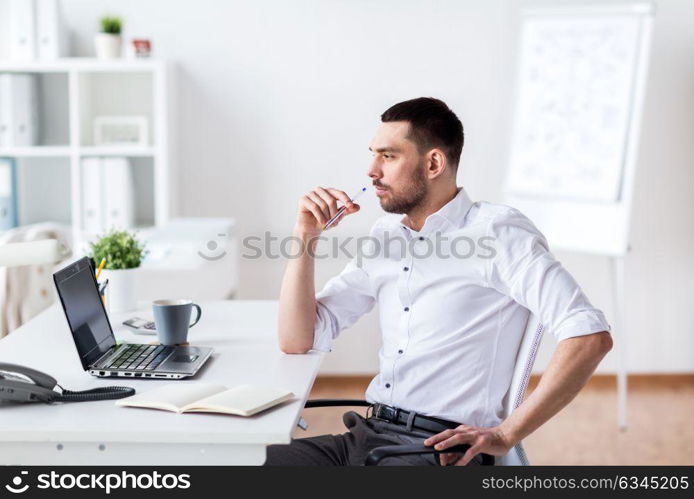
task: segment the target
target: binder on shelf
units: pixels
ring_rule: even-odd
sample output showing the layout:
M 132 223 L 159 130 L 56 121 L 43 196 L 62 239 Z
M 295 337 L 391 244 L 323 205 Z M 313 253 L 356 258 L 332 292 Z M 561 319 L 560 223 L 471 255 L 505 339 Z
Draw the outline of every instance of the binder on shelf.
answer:
M 65 44 L 62 17 L 59 0 L 35 0 L 36 4 L 36 54 L 39 59 L 55 59 L 65 55 Z
M 9 84 L 10 74 L 0 74 L 0 148 L 9 147 L 10 145 L 10 82 Z
M 9 9 L 10 56 L 14 60 L 32 60 L 36 58 L 35 13 L 35 4 L 34 0 L 10 0 Z
M 38 128 L 37 87 L 36 76 L 29 74 L 2 74 L 0 78 L 0 147 L 19 147 L 35 145 L 38 140 Z
M 81 163 L 82 177 L 82 213 L 83 229 L 91 233 L 98 233 L 103 232 L 104 228 L 103 205 L 103 199 L 101 185 L 101 162 L 100 158 L 84 158 Z
M 127 158 L 113 157 L 105 158 L 91 157 L 82 159 L 82 210 L 83 230 L 89 233 L 100 233 L 114 228 L 119 229 L 131 229 L 135 226 L 134 193 L 134 185 L 131 166 Z
M 7 230 L 16 227 L 18 223 L 17 198 L 17 190 L 16 167 L 14 160 L 7 158 L 0 158 L 0 230 Z
M 127 158 L 115 157 L 102 158 L 103 183 L 102 183 L 105 202 L 105 224 L 107 230 L 112 228 L 125 229 L 130 229 L 134 227 L 134 187 L 131 166 Z

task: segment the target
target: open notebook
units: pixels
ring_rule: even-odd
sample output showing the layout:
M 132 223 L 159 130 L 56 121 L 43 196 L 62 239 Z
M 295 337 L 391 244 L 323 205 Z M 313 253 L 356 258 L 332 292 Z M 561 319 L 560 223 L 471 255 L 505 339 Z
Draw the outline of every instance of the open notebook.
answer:
M 179 413 L 192 412 L 204 412 L 250 416 L 295 397 L 293 393 L 282 389 L 249 385 L 242 385 L 229 389 L 223 386 L 198 383 L 180 383 L 180 382 L 163 386 L 146 392 L 116 401 L 116 406 L 148 408 L 166 410 Z

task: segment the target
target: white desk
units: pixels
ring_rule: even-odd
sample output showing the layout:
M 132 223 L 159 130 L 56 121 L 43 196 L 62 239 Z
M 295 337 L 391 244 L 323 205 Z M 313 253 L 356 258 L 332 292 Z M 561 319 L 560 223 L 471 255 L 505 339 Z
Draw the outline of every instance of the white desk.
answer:
M 201 304 L 203 310 L 202 319 L 190 332 L 189 341 L 193 344 L 214 347 L 215 352 L 195 378 L 188 380 L 155 380 L 95 378 L 83 371 L 64 315 L 59 305 L 55 305 L 0 341 L 0 361 L 25 365 L 50 374 L 66 389 L 80 390 L 109 385 L 133 386 L 140 392 L 168 383 L 212 382 L 232 386 L 244 383 L 272 385 L 290 390 L 297 396 L 295 400 L 249 418 L 208 414 L 177 414 L 165 411 L 116 407 L 112 401 L 55 404 L 0 404 L 0 465 L 213 465 L 263 464 L 267 444 L 289 442 L 319 367 L 322 354 L 286 355 L 279 350 L 276 339 L 277 301 L 219 301 Z M 155 336 L 135 335 L 119 324 L 127 317 L 113 316 L 112 323 L 116 337 L 144 344 L 156 340 Z M 152 315 L 144 310 L 137 315 L 146 317 Z

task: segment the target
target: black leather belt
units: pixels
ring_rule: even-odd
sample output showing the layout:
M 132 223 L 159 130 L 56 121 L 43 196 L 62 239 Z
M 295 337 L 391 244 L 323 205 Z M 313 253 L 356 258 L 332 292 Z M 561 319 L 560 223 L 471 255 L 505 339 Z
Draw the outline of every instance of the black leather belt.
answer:
M 434 417 L 420 415 L 415 413 L 412 419 L 412 428 L 435 433 L 439 433 L 446 430 L 458 427 L 461 424 Z M 390 422 L 403 425 L 407 425 L 410 417 L 410 411 L 378 403 L 372 404 L 372 416 Z
M 448 429 L 452 429 L 457 427 L 461 424 L 443 419 L 413 413 L 411 424 L 411 428 L 422 430 L 434 433 L 439 433 Z M 410 419 L 410 411 L 409 411 L 379 403 L 371 404 L 372 412 L 371 416 L 380 419 L 393 423 L 407 426 Z M 482 465 L 495 465 L 495 457 L 481 452 L 475 459 L 479 458 Z

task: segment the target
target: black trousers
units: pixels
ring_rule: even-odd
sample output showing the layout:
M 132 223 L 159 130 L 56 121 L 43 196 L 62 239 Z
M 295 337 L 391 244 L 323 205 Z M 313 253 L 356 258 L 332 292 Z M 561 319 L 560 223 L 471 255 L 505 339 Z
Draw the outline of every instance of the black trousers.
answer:
M 435 433 L 412 429 L 372 417 L 366 418 L 351 410 L 343 415 L 343 422 L 349 431 L 339 435 L 323 435 L 292 440 L 290 444 L 268 446 L 265 466 L 358 466 L 363 465 L 367 454 L 374 448 L 388 445 L 407 444 L 420 444 Z M 379 465 L 403 465 L 430 466 L 440 464 L 435 454 L 425 455 L 403 456 L 383 459 Z M 481 465 L 481 456 L 476 456 L 468 465 Z

